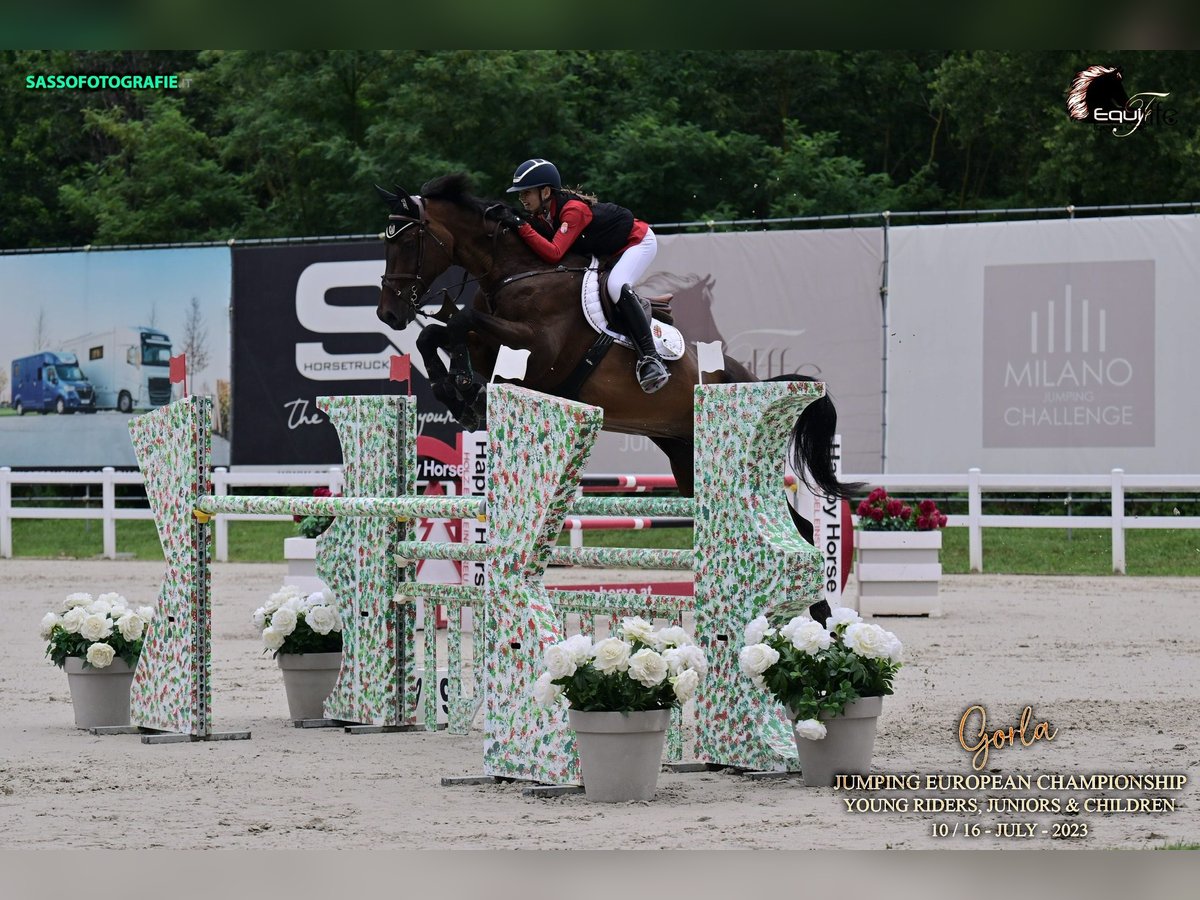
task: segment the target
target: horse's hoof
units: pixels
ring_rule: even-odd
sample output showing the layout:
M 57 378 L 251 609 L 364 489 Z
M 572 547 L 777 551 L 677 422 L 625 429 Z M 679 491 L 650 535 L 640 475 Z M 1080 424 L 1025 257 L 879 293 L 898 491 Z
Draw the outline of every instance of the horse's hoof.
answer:
M 464 391 L 475 383 L 472 376 L 465 374 L 453 375 L 455 389 L 460 392 Z

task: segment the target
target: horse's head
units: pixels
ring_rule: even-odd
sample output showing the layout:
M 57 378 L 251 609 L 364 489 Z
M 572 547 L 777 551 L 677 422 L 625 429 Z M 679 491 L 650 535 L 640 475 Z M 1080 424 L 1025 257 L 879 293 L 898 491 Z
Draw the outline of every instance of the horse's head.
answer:
M 377 190 L 391 208 L 384 237 L 386 243 L 385 266 L 377 317 L 394 330 L 402 330 L 415 320 L 431 283 L 451 266 L 452 254 L 448 234 L 431 222 L 425 202 L 418 196 L 412 196 L 397 187 L 396 194 L 375 185 Z

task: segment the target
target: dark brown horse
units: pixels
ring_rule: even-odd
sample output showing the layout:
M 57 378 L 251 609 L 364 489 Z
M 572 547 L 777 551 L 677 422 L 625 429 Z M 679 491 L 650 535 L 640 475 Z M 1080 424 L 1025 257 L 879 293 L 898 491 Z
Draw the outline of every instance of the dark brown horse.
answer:
M 479 427 L 485 415 L 485 393 L 475 376 L 490 377 L 499 345 L 530 350 L 523 386 L 550 394 L 567 395 L 604 409 L 604 430 L 648 437 L 666 454 L 682 495 L 693 495 L 693 388 L 699 380 L 694 346 L 682 358 L 668 364 L 672 379 L 657 394 L 643 394 L 634 377 L 635 352 L 614 344 L 576 390 L 564 389 L 598 338 L 579 309 L 582 277 L 589 260 L 581 256 L 567 257 L 559 266 L 544 264 L 517 235 L 498 223 L 494 212 L 501 207 L 472 197 L 465 175 L 448 175 L 425 184 L 419 196 L 381 191 L 393 209 L 386 234 L 386 265 L 377 316 L 398 331 L 416 320 L 430 283 L 454 264 L 463 268 L 480 287 L 471 306 L 456 312 L 452 303 L 443 303 L 444 323 L 425 325 L 417 342 L 435 395 L 466 428 Z M 795 468 L 818 494 L 846 496 L 857 487 L 837 481 L 830 454 L 837 416 L 831 399 L 824 397 L 807 406 L 793 430 Z M 724 372 L 706 374 L 709 382 L 753 382 L 759 380 L 739 363 L 726 356 Z M 437 353 L 440 348 L 450 356 L 449 370 Z

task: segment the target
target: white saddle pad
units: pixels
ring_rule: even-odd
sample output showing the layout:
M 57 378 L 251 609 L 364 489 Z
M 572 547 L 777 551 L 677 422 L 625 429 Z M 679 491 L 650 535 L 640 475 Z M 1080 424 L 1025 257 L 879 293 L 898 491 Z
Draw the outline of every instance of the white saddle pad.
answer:
M 595 257 L 584 274 L 582 290 L 582 307 L 583 313 L 590 326 L 597 332 L 609 335 L 618 343 L 627 348 L 634 349 L 633 342 L 625 335 L 616 331 L 609 327 L 602 310 L 599 292 L 599 262 Z M 682 357 L 686 349 L 685 341 L 678 328 L 652 319 L 651 328 L 657 351 L 664 360 L 676 360 Z

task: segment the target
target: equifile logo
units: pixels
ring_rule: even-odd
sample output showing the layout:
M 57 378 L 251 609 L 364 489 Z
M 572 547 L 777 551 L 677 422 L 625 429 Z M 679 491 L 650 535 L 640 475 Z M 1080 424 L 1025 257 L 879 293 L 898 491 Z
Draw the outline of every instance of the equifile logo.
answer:
M 1077 73 L 1068 92 L 1066 103 L 1068 115 L 1074 120 L 1111 127 L 1112 134 L 1119 138 L 1129 137 L 1143 125 L 1150 123 L 1175 125 L 1176 111 L 1155 106 L 1156 102 L 1171 95 L 1167 92 L 1141 92 L 1128 96 L 1125 91 L 1121 68 L 1093 65 Z

